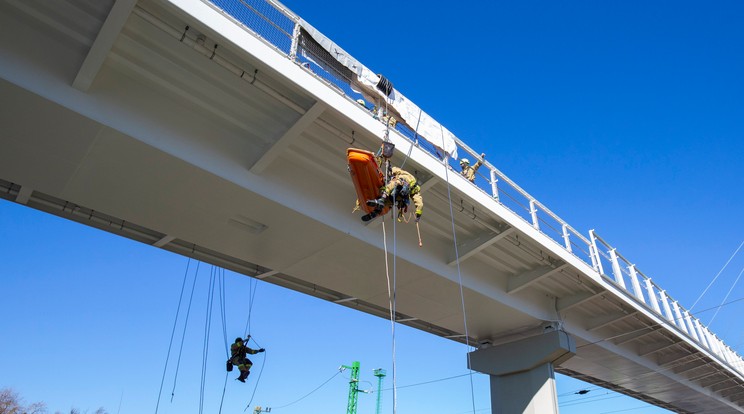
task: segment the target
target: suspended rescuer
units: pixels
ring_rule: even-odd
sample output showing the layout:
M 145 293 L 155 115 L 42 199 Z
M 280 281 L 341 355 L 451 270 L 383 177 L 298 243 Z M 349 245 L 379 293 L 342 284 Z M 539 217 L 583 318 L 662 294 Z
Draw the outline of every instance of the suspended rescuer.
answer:
M 460 161 L 461 170 L 461 174 L 470 181 L 474 183 L 476 171 L 478 170 L 483 163 L 483 159 L 485 159 L 485 153 L 481 153 L 481 159 L 477 161 L 474 166 L 470 166 L 470 161 L 466 158 L 462 158 Z
M 399 215 L 406 211 L 411 199 L 413 200 L 415 211 L 416 223 L 420 220 L 424 206 L 423 199 L 420 193 L 420 187 L 417 183 L 415 176 L 400 168 L 396 167 L 392 167 L 391 172 L 391 177 L 388 183 L 381 190 L 380 198 L 373 200 L 368 200 L 366 205 L 376 208 L 370 213 L 362 216 L 362 220 L 366 222 L 376 217 L 386 205 L 391 207 L 394 203 L 399 210 Z
M 250 369 L 253 365 L 251 360 L 247 358 L 247 354 L 255 354 L 265 352 L 265 349 L 261 348 L 257 350 L 250 348 L 246 344 L 250 337 L 249 335 L 245 340 L 239 337 L 235 339 L 235 341 L 231 346 L 231 356 L 227 363 L 227 370 L 232 372 L 232 365 L 237 365 L 241 375 L 237 379 L 237 380 L 244 383 L 250 373 Z

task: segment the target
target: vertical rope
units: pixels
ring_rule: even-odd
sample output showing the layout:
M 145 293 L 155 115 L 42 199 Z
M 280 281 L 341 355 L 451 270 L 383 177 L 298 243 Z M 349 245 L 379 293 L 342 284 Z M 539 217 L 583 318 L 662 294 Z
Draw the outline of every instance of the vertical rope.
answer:
M 171 403 L 172 403 L 177 382 L 178 374 L 180 367 L 180 363 L 184 344 L 185 340 L 186 329 L 188 324 L 190 313 L 191 306 L 193 302 L 193 297 L 194 293 L 200 265 L 200 261 L 197 261 L 197 265 L 190 295 L 189 304 L 187 310 L 182 336 L 177 364 L 171 396 Z
M 383 241 L 385 260 L 385 267 L 387 283 L 389 302 L 392 339 L 392 355 L 393 389 L 393 414 L 397 413 L 397 388 L 396 383 L 397 377 L 395 342 L 395 301 L 394 286 L 391 284 L 386 233 L 384 218 L 382 223 L 383 237 Z
M 201 378 L 200 394 L 199 413 L 203 413 L 205 395 L 204 395 L 206 380 L 207 363 L 209 347 L 209 337 L 211 330 L 212 307 L 214 302 L 215 272 L 215 268 L 213 265 L 210 275 L 207 303 L 207 308 L 204 331 L 203 354 Z
M 219 276 L 220 300 L 220 307 L 222 323 L 223 332 L 223 336 L 225 345 L 226 355 L 229 361 L 230 355 L 229 346 L 227 337 L 226 308 L 226 300 L 225 271 L 222 267 Z M 226 387 L 228 376 L 228 372 L 226 372 L 225 377 L 220 404 L 219 413 L 221 414 L 225 395 L 226 391 Z
M 455 253 L 459 288 L 465 335 L 465 342 L 467 350 L 468 366 L 470 366 L 470 352 L 471 346 L 469 342 L 469 335 L 466 310 L 460 263 L 459 254 L 453 208 L 452 206 L 451 189 L 449 178 L 449 164 L 448 155 L 445 151 L 444 159 L 445 175 L 447 185 L 447 189 L 450 213 L 454 247 Z M 475 407 L 474 388 L 472 370 L 468 370 L 470 371 L 469 379 L 470 381 L 472 412 L 475 413 Z M 442 148 L 445 148 L 444 132 L 440 124 L 440 129 L 442 133 Z
M 156 407 L 155 413 L 158 414 L 159 405 L 167 369 L 170 354 L 172 347 L 173 341 L 181 306 L 190 264 L 191 258 L 188 258 L 186 270 L 184 274 L 181 291 L 179 296 L 179 300 L 173 326 L 168 349 L 159 391 Z M 122 395 L 123 398 L 123 392 Z M 120 403 L 121 406 L 121 400 Z

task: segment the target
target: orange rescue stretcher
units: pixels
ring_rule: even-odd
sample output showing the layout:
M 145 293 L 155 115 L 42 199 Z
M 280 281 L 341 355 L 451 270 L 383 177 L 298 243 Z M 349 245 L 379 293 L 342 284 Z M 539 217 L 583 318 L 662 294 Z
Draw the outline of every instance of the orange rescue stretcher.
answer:
M 367 213 L 371 213 L 374 209 L 374 207 L 367 206 L 366 201 L 379 198 L 380 190 L 384 184 L 384 176 L 372 152 L 364 150 L 352 148 L 347 148 L 347 161 L 348 167 L 357 195 L 360 208 Z M 389 211 L 389 207 L 387 206 L 378 214 L 383 215 Z

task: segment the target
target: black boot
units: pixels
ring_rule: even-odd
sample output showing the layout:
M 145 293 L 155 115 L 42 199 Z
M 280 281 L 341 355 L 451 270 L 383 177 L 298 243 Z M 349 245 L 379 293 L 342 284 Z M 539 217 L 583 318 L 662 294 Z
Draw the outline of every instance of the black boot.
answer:
M 375 218 L 378 214 L 375 209 L 375 211 L 372 212 L 361 217 L 362 221 L 367 222 Z
M 240 376 L 236 379 L 239 381 L 245 383 L 245 381 L 250 373 L 249 371 L 241 371 Z
M 374 207 L 378 209 L 380 209 L 384 208 L 385 204 L 385 199 L 386 198 L 382 197 L 378 199 L 367 200 L 366 204 L 370 207 Z

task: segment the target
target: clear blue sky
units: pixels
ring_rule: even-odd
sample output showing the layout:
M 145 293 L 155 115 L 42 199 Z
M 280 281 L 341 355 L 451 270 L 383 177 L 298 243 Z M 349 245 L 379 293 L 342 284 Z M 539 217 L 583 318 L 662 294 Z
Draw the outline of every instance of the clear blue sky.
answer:
M 688 309 L 744 239 L 744 54 L 744 4 L 738 1 L 700 2 L 492 2 L 466 7 L 445 3 L 413 1 L 385 4 L 325 1 L 323 8 L 312 2 L 292 0 L 284 3 L 375 71 L 385 74 L 401 91 L 578 230 L 594 229 Z M 0 246 L 2 250 L 0 318 L 0 387 L 11 386 L 30 402 L 47 401 L 51 411 L 105 407 L 111 413 L 153 413 L 188 259 L 0 200 Z M 252 358 L 256 364 L 247 385 L 228 379 L 223 412 L 241 413 L 259 382 L 252 405 L 274 406 L 276 413 L 344 412 L 348 385 L 342 373 L 307 398 L 280 410 L 335 375 L 338 365 L 361 361 L 363 381 L 374 383 L 373 368 L 391 369 L 389 322 L 261 282 L 257 286 L 250 331 L 268 353 Z M 472 413 L 470 384 L 468 376 L 409 387 L 404 386 L 465 374 L 465 346 L 399 326 L 397 332 L 398 409 L 402 413 Z M 170 361 L 159 413 L 198 412 L 208 277 L 212 266 L 201 264 L 174 399 L 170 402 L 175 360 Z M 563 414 L 626 412 L 646 414 L 666 411 L 559 376 L 559 400 Z M 215 305 L 209 353 L 204 412 L 217 412 L 223 387 L 225 350 L 218 309 Z M 227 272 L 227 336 L 230 341 L 244 332 L 248 314 L 250 279 Z M 722 308 L 710 328 L 744 355 L 743 301 Z M 744 266 L 744 254 L 739 253 L 696 307 L 699 311 L 719 304 Z M 474 381 L 476 411 L 482 414 L 489 405 L 486 378 L 476 374 Z M 360 395 L 360 413 L 374 413 L 375 395 Z M 744 298 L 744 285 L 735 285 L 728 300 Z M 389 390 L 382 396 L 389 414 L 392 396 Z M 171 357 L 178 356 L 181 324 Z M 593 390 L 582 397 L 572 394 L 585 386 Z M 706 323 L 714 312 L 697 314 Z M 192 261 L 189 285 L 197 263 Z

